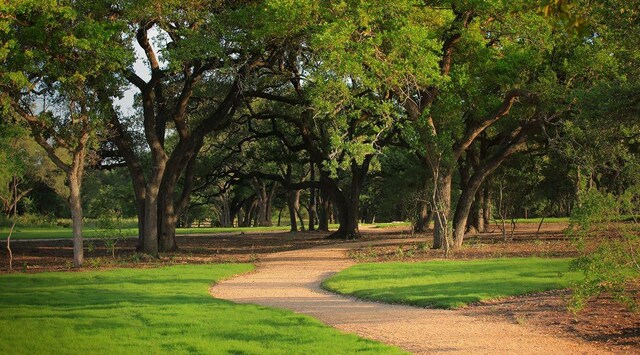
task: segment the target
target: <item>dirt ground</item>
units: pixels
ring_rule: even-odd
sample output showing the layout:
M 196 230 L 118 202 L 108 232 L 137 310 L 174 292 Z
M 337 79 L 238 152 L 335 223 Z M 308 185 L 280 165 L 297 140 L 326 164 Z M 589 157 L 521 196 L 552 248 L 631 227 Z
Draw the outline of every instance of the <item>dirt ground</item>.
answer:
M 618 353 L 640 353 L 640 313 L 633 313 L 618 305 L 606 296 L 591 302 L 586 309 L 574 316 L 565 309 L 571 291 L 561 290 L 486 302 L 467 307 L 462 312 L 466 315 L 480 319 L 500 319 L 554 335 L 585 340 Z M 150 260 L 135 252 L 136 239 L 121 241 L 117 244 L 114 259 L 100 240 L 85 240 L 86 269 L 101 269 L 115 267 L 151 267 L 159 265 L 194 263 L 256 262 L 269 253 L 340 243 L 336 241 L 323 239 L 327 233 L 315 232 L 284 233 L 275 232 L 262 234 L 242 233 L 208 236 L 177 236 L 177 242 L 180 248 L 179 252 L 162 254 L 159 259 Z M 463 248 L 450 255 L 451 258 L 462 259 L 525 256 L 556 257 L 571 257 L 577 255 L 577 249 L 563 233 L 566 224 L 558 223 L 544 224 L 541 231 L 537 233 L 537 224 L 518 224 L 511 240 L 504 242 L 499 229 L 493 225 L 493 232 L 467 237 Z M 412 234 L 406 229 L 385 229 L 362 230 L 364 246 L 350 251 L 349 255 L 355 262 L 373 262 L 398 260 L 413 261 L 440 259 L 444 257 L 443 252 L 430 249 L 431 241 L 429 234 Z M 71 263 L 72 245 L 70 240 L 50 240 L 46 241 L 13 241 L 12 246 L 14 257 L 14 269 L 19 272 L 32 272 L 74 270 Z M 367 245 L 365 241 L 372 241 L 393 238 L 393 243 L 382 246 Z M 0 257 L 1 273 L 5 273 L 8 262 L 7 252 L 1 252 Z

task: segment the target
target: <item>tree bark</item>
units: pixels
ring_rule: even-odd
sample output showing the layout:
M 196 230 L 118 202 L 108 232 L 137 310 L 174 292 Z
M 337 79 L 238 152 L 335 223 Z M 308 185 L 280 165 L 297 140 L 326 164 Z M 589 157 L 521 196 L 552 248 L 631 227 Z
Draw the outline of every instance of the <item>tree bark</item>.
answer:
M 276 195 L 277 188 L 278 184 L 275 182 L 273 182 L 272 186 L 267 199 L 266 214 L 265 226 L 271 226 L 273 225 L 272 221 L 273 211 L 273 202 Z
M 175 239 L 176 226 L 178 219 L 178 215 L 175 210 L 174 196 L 175 194 L 175 184 L 164 188 L 159 195 L 158 212 L 159 219 L 158 220 L 158 250 L 164 252 L 168 252 L 177 250 L 177 245 Z
M 144 233 L 143 252 L 152 256 L 157 256 L 158 252 L 158 197 L 159 185 L 148 183 L 146 189 L 145 209 L 144 216 Z
M 433 249 L 444 249 L 446 253 L 452 247 L 452 232 L 449 224 L 450 220 L 451 200 L 451 195 L 452 173 L 448 171 L 444 173 L 438 174 L 436 181 L 435 190 L 433 195 L 434 213 L 434 240 Z
M 301 190 L 297 190 L 295 193 L 294 208 L 297 218 L 298 217 L 300 224 L 300 230 L 304 232 L 305 230 L 304 222 L 300 206 L 300 200 Z
M 289 190 L 287 193 L 287 201 L 290 219 L 290 232 L 296 232 L 298 231 L 297 224 L 297 220 L 296 211 L 295 207 L 297 198 L 299 198 L 299 194 L 297 194 L 297 191 L 293 190 Z
M 422 187 L 418 195 L 418 198 L 416 202 L 416 208 L 417 216 L 416 214 L 415 232 L 425 232 L 429 227 L 431 220 L 432 215 L 429 206 L 429 201 L 430 199 L 428 195 L 429 188 L 431 187 L 431 182 L 426 173 L 423 177 Z
M 463 242 L 465 229 L 471 206 L 476 193 L 486 177 L 498 168 L 507 158 L 515 153 L 524 142 L 528 134 L 528 130 L 515 129 L 510 135 L 509 139 L 499 146 L 499 149 L 490 157 L 485 160 L 476 170 L 465 185 L 461 195 L 458 200 L 453 222 L 454 226 L 454 242 L 455 247 L 460 247 Z
M 358 165 L 354 159 L 351 163 L 351 182 L 348 196 L 339 188 L 336 182 L 325 173 L 324 181 L 331 182 L 327 184 L 329 193 L 332 194 L 332 200 L 338 209 L 339 230 L 327 237 L 331 239 L 354 239 L 360 237 L 358 224 L 359 218 L 359 214 L 360 196 L 366 175 L 369 169 L 370 163 L 374 155 L 370 154 L 363 159 L 362 165 Z
M 482 211 L 483 227 L 482 232 L 488 232 L 489 227 L 491 223 L 491 218 L 492 214 L 491 207 L 491 197 L 490 178 L 488 178 L 485 185 L 483 192 L 483 204 Z
M 318 217 L 319 217 L 318 222 L 318 230 L 320 231 L 329 232 L 329 211 L 330 207 L 329 198 L 329 194 L 323 189 L 321 189 L 320 207 Z
M 484 189 L 479 188 L 476 193 L 472 206 L 472 210 L 471 221 L 470 225 L 479 233 L 483 233 L 485 228 L 484 223 L 483 213 L 484 199 Z
M 83 211 L 81 201 L 82 167 L 74 166 L 68 176 L 68 181 L 70 193 L 69 198 L 69 203 L 71 212 L 73 243 L 73 261 L 75 267 L 81 267 L 84 262 L 82 229 L 83 225 Z
M 309 207 L 309 223 L 308 227 L 309 231 L 315 230 L 316 218 L 316 188 L 312 187 L 310 188 Z M 310 164 L 310 180 L 315 182 L 315 165 L 312 161 Z

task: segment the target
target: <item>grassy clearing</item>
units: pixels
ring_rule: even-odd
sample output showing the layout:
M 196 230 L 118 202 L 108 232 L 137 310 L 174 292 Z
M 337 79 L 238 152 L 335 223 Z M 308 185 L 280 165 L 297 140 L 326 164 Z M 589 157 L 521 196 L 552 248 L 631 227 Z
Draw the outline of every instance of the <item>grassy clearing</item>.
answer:
M 568 223 L 569 221 L 569 217 L 548 217 L 544 218 L 544 223 Z M 529 219 L 521 218 L 517 218 L 513 220 L 517 223 L 540 223 L 542 219 L 541 217 L 537 218 L 527 218 Z M 492 223 L 501 223 L 501 219 L 494 219 L 493 218 Z M 506 220 L 505 218 L 506 223 L 511 223 L 511 219 L 507 218 Z
M 569 259 L 516 258 L 463 261 L 433 261 L 417 263 L 378 263 L 360 264 L 347 269 L 326 280 L 322 286 L 328 290 L 365 299 L 378 301 L 448 309 L 457 308 L 475 302 L 554 289 L 566 288 L 579 279 L 581 274 L 577 272 L 569 272 Z
M 207 353 L 211 354 L 314 353 L 401 353 L 398 349 L 334 330 L 314 319 L 287 311 L 249 305 L 240 305 L 212 298 L 207 292 L 212 282 L 253 269 L 250 264 L 226 264 L 220 265 L 175 266 L 151 269 L 124 269 L 95 272 L 79 272 L 5 275 L 0 277 L 0 354 L 45 354 L 54 353 L 77 354 L 108 354 Z
M 290 231 L 290 226 L 287 225 L 283 226 L 259 227 L 216 227 L 212 228 L 206 227 L 176 228 L 176 235 L 203 234 L 222 234 L 245 233 L 285 232 Z M 12 236 L 13 240 L 30 239 L 72 239 L 72 229 L 68 228 L 56 226 L 57 227 L 16 227 Z M 89 226 L 83 229 L 83 238 L 92 238 L 103 237 L 104 232 L 98 232 L 93 226 Z M 122 228 L 122 234 L 133 237 L 137 235 L 138 231 L 137 227 Z M 0 239 L 6 239 L 10 228 L 0 228 Z M 338 228 L 338 224 L 330 224 L 330 229 L 334 230 Z
M 371 228 L 378 228 L 382 229 L 389 228 L 404 227 L 408 228 L 412 226 L 411 222 L 405 221 L 396 221 L 394 222 L 385 222 L 370 224 L 360 224 L 363 226 L 367 226 Z
M 19 227 L 14 230 L 13 239 L 64 239 L 72 237 L 72 233 L 71 228 L 55 227 L 40 228 L 36 227 Z M 290 226 L 281 226 L 279 227 L 247 227 L 225 228 L 178 228 L 175 233 L 179 235 L 194 234 L 238 233 L 256 233 L 278 231 L 288 231 Z M 92 228 L 86 228 L 82 231 L 85 238 L 94 238 L 99 236 L 99 232 Z M 123 228 L 122 231 L 125 235 L 132 236 L 137 236 L 137 228 Z M 0 228 L 0 238 L 6 238 L 9 228 Z

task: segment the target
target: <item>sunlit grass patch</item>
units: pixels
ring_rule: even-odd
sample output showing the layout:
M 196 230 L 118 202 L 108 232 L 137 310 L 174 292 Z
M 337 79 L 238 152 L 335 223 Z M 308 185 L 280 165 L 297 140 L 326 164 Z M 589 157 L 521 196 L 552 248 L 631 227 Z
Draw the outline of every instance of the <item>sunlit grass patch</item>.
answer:
M 568 271 L 570 259 L 516 258 L 464 261 L 434 261 L 415 263 L 405 263 L 399 262 L 358 264 L 335 275 L 323 282 L 323 287 L 334 292 L 355 296 L 360 298 L 391 303 L 409 304 L 419 306 L 441 308 L 457 308 L 475 302 L 554 289 L 566 288 L 579 279 L 581 273 Z

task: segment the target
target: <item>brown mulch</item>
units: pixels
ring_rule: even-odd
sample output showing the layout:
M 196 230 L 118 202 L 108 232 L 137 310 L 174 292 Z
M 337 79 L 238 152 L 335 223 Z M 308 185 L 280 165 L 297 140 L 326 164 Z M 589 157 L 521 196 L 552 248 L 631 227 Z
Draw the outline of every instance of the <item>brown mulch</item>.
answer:
M 566 307 L 570 291 L 558 290 L 480 303 L 466 308 L 461 312 L 475 317 L 498 318 L 540 331 L 567 337 L 582 339 L 599 344 L 615 352 L 626 353 L 640 353 L 640 313 L 632 313 L 606 296 L 592 301 L 585 309 L 576 315 L 569 313 Z M 198 263 L 256 262 L 268 253 L 339 243 L 339 241 L 325 239 L 327 233 L 315 232 L 283 233 L 275 232 L 258 234 L 248 233 L 223 234 L 211 236 L 177 236 L 179 251 L 163 254 L 157 259 L 148 259 L 135 251 L 136 239 L 128 239 L 117 244 L 115 259 L 100 240 L 85 241 L 85 269 L 100 269 L 116 267 L 150 267 L 162 265 Z M 562 233 L 567 224 L 549 223 L 537 234 L 537 224 L 519 224 L 513 234 L 513 238 L 506 242 L 495 225 L 492 232 L 466 238 L 464 246 L 448 257 L 456 259 L 467 259 L 528 256 L 551 257 L 573 257 L 579 254 L 576 246 Z M 363 241 L 383 239 L 397 239 L 397 243 L 381 246 L 365 246 L 351 251 L 349 255 L 358 262 L 401 261 L 419 261 L 445 258 L 442 251 L 430 249 L 432 240 L 429 233 L 415 235 L 404 228 L 364 230 Z M 14 269 L 20 272 L 34 272 L 72 270 L 72 244 L 70 240 L 51 240 L 47 241 L 13 241 Z M 6 252 L 1 252 L 0 257 L 1 273 L 5 273 L 8 260 Z M 424 238 L 424 241 L 417 241 L 408 238 Z
M 606 295 L 593 300 L 581 311 L 574 315 L 567 310 L 567 301 L 571 296 L 571 292 L 567 290 L 554 290 L 529 295 L 484 302 L 467 307 L 462 311 L 466 315 L 489 319 L 497 319 L 515 323 L 559 336 L 579 338 L 599 345 L 616 353 L 640 353 L 640 313 L 633 313 L 614 301 Z

